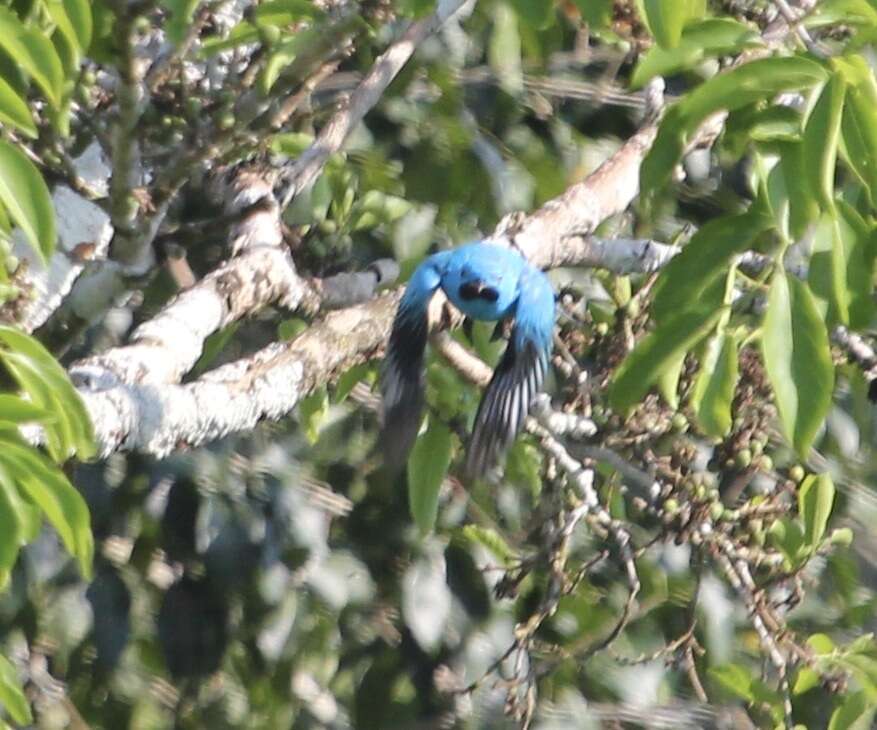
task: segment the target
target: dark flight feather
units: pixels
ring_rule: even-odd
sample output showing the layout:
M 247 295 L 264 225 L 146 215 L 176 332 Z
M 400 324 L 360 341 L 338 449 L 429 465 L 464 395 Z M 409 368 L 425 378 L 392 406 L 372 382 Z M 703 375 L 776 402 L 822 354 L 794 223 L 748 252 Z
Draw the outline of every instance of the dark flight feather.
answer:
M 531 400 L 540 390 L 545 374 L 544 358 L 533 341 L 526 340 L 520 350 L 512 337 L 479 405 L 467 458 L 466 471 L 470 476 L 480 476 L 496 464 L 500 456 L 510 445 L 521 428 L 528 413 Z
M 384 410 L 381 442 L 383 446 L 385 463 L 392 469 L 400 469 L 404 464 L 417 436 L 424 404 L 423 366 L 428 326 L 426 309 L 419 311 L 400 311 L 394 322 L 384 363 L 381 381 Z

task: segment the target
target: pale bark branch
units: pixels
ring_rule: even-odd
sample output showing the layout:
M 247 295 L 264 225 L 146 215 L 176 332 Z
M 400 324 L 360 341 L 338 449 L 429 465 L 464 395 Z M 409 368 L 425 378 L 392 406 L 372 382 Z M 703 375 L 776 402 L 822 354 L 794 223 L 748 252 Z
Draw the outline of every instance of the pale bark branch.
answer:
M 315 386 L 329 381 L 351 367 L 376 356 L 384 345 L 399 297 L 398 292 L 385 295 L 364 304 L 331 313 L 294 340 L 270 345 L 252 356 L 218 368 L 189 384 L 123 383 L 98 391 L 80 390 L 94 424 L 100 455 L 104 457 L 117 450 L 134 450 L 163 457 L 180 448 L 199 446 L 228 434 L 252 429 L 262 419 L 276 420 L 288 414 Z

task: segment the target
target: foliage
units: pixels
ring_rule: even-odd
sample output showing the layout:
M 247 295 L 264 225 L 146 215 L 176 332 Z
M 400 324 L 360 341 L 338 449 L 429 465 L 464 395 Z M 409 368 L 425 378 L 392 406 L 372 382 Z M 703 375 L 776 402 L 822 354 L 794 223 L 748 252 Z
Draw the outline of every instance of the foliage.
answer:
M 874 420 L 868 395 L 873 365 L 842 344 L 850 333 L 872 340 L 877 187 L 877 83 L 869 60 L 877 13 L 871 0 L 826 0 L 777 40 L 769 2 L 484 0 L 422 46 L 359 128 L 283 214 L 297 268 L 317 277 L 391 254 L 408 273 L 428 250 L 485 235 L 511 210 L 532 211 L 590 173 L 641 123 L 642 88 L 658 75 L 666 78 L 668 103 L 640 172 L 640 198 L 633 209 L 602 224 L 600 236 L 676 242 L 680 252 L 657 274 L 585 270 L 553 271 L 560 315 L 552 397 L 555 410 L 597 426 L 593 439 L 535 428 L 511 449 L 503 479 L 463 484 L 460 459 L 479 394 L 443 356 L 429 355 L 427 420 L 404 474 L 390 475 L 375 462 L 374 365 L 363 363 L 300 400 L 295 418 L 163 460 L 119 453 L 97 462 L 89 418 L 62 365 L 120 339 L 111 321 L 27 335 L 14 323 L 31 296 L 23 250 L 51 264 L 58 230 L 50 189 L 65 183 L 107 210 L 116 228 L 115 254 L 139 235 L 160 248 L 172 236 L 199 275 L 227 256 L 214 233 L 208 178 L 242 162 L 268 166 L 306 151 L 344 93 L 351 91 L 404 24 L 433 12 L 432 2 L 261 2 L 242 13 L 188 0 L 126 4 L 102 0 L 34 0 L 0 7 L 0 316 L 0 547 L 1 702 L 10 723 L 99 728 L 504 726 L 530 723 L 541 728 L 600 720 L 646 724 L 666 710 L 680 728 L 725 721 L 741 706 L 758 726 L 866 727 L 877 709 L 877 645 L 874 641 Z M 266 313 L 212 335 L 193 375 L 277 339 L 291 340 L 310 325 L 312 313 Z M 126 280 L 135 293 L 114 309 L 116 320 L 148 320 L 176 291 L 157 265 Z M 114 153 L 109 193 L 94 192 L 75 172 L 74 158 L 96 141 Z M 451 336 L 492 366 L 504 346 L 478 326 Z M 34 670 L 41 658 L 64 689 L 52 692 Z M 123 173 L 134 158 L 145 173 L 134 181 Z

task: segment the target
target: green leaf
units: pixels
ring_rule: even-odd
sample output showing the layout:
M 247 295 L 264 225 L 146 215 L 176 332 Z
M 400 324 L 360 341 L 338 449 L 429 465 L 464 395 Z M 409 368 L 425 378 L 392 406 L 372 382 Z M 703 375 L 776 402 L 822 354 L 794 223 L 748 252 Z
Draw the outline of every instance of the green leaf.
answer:
M 47 422 L 53 420 L 54 416 L 50 412 L 31 403 L 17 396 L 6 394 L 0 394 L 0 421 L 4 421 L 16 423 L 39 422 Z
M 38 506 L 24 496 L 18 488 L 19 475 L 14 468 L 0 464 L 0 486 L 5 489 L 5 495 L 16 516 L 19 529 L 18 546 L 24 545 L 36 539 L 41 529 L 43 521 L 43 515 Z M 10 440 L 13 444 L 22 442 L 17 428 L 14 432 L 0 435 L 0 450 L 3 450 Z
M 697 304 L 702 300 L 705 291 L 716 284 L 717 279 L 725 273 L 735 255 L 750 248 L 753 240 L 770 222 L 753 209 L 743 214 L 718 218 L 707 222 L 691 239 L 679 254 L 673 258 L 660 274 L 656 285 L 652 308 L 653 317 L 659 322 Z
M 259 81 L 261 90 L 266 94 L 270 91 L 284 69 L 292 63 L 300 53 L 310 48 L 321 32 L 319 28 L 305 28 L 281 40 L 270 50 L 266 64 Z
M 667 48 L 674 48 L 679 44 L 683 28 L 690 19 L 703 17 L 705 13 L 705 0 L 636 0 L 636 5 L 643 21 L 660 46 Z
M 9 714 L 13 721 L 20 725 L 30 725 L 33 721 L 30 706 L 21 687 L 21 680 L 15 668 L 4 655 L 0 655 L 0 703 Z
M 835 651 L 836 646 L 831 638 L 827 635 L 823 633 L 817 633 L 808 637 L 806 644 L 818 655 L 830 655 Z
M 798 672 L 792 691 L 793 695 L 798 695 L 803 694 L 816 687 L 820 684 L 821 678 L 818 672 L 808 667 L 804 666 Z
M 60 470 L 41 454 L 23 442 L 16 443 L 6 440 L 0 460 L 14 476 L 20 489 L 42 509 L 50 523 L 55 527 L 66 548 L 77 560 L 84 576 L 90 579 L 94 548 L 88 509 L 85 501 Z
M 824 214 L 815 230 L 808 279 L 815 296 L 826 303 L 829 323 L 847 324 L 854 329 L 861 329 L 869 325 L 875 309 L 874 301 L 871 295 L 875 258 L 877 252 L 871 226 L 862 217 L 857 210 L 843 200 L 838 200 L 829 213 Z
M 752 688 L 753 676 L 747 668 L 738 664 L 726 664 L 718 667 L 713 667 L 708 670 L 709 676 L 725 689 L 740 698 L 750 702 L 754 701 L 755 697 Z
M 841 704 L 832 714 L 828 726 L 828 730 L 866 730 L 871 727 L 871 721 L 875 712 L 875 705 L 868 698 L 864 690 L 844 696 Z
M 519 557 L 516 552 L 512 549 L 501 535 L 493 529 L 472 524 L 463 527 L 462 532 L 463 536 L 468 540 L 473 543 L 481 545 L 489 550 L 500 562 L 503 566 L 508 566 L 514 563 Z
M 22 501 L 19 495 L 14 481 L 5 468 L 0 465 L 0 534 L 2 538 L 0 542 L 0 588 L 5 588 L 19 552 L 19 548 L 24 540 L 24 526 L 18 508 Z M 4 444 L 0 439 L 0 448 Z
M 31 161 L 11 143 L 0 139 L 0 200 L 14 221 L 21 229 L 31 245 L 40 255 L 46 262 L 54 250 L 56 239 L 54 210 L 48 189 L 40 173 Z
M 610 386 L 609 397 L 612 408 L 621 413 L 626 413 L 643 399 L 648 390 L 658 379 L 665 369 L 677 361 L 680 354 L 688 350 L 710 331 L 723 312 L 723 307 L 706 306 L 680 312 L 659 325 L 656 329 L 642 340 L 623 362 L 614 375 Z
M 638 88 L 655 76 L 666 76 L 695 66 L 707 58 L 740 52 L 745 49 L 764 45 L 759 34 L 750 27 L 730 18 L 709 18 L 688 26 L 684 29 L 679 44 L 674 48 L 668 48 L 657 45 L 651 47 L 638 63 L 631 77 L 631 87 Z
M 189 26 L 191 25 L 194 13 L 199 4 L 199 0 L 162 0 L 162 3 L 170 13 L 170 19 L 167 24 L 166 31 L 168 39 L 175 45 L 179 45 L 184 40 Z
M 6 344 L 10 349 L 0 349 L 0 358 L 20 385 L 30 394 L 34 404 L 47 410 L 54 416 L 54 422 L 45 426 L 47 433 L 55 431 L 60 441 L 63 453 L 58 456 L 62 459 L 75 453 L 82 461 L 92 457 L 96 450 L 90 418 L 80 397 L 64 370 L 47 350 L 35 339 L 11 327 L 0 325 L 0 343 Z
M 409 506 L 411 514 L 423 535 L 432 531 L 437 517 L 439 491 L 451 461 L 453 443 L 451 430 L 441 422 L 431 418 L 426 433 L 418 439 L 412 450 L 407 469 Z
M 0 8 L 0 45 L 36 83 L 52 106 L 56 108 L 61 106 L 64 82 L 64 70 L 60 59 L 51 42 L 39 29 L 25 26 L 14 13 L 5 8 Z
M 803 170 L 806 180 L 810 182 L 814 196 L 824 210 L 831 210 L 834 197 L 834 182 L 836 161 L 846 86 L 843 77 L 837 73 L 833 73 L 823 89 L 806 123 L 803 136 Z
M 582 15 L 582 20 L 589 25 L 591 30 L 595 30 L 600 31 L 611 27 L 614 8 L 614 0 L 572 0 Z
M 846 280 L 847 268 L 844 243 L 841 239 L 839 216 L 833 207 L 822 215 L 815 229 L 811 259 L 808 270 L 808 282 L 816 300 L 825 305 L 819 308 L 829 325 L 841 323 L 845 325 L 849 323 L 849 291 Z
M 32 139 L 36 139 L 38 134 L 32 116 L 30 108 L 26 102 L 10 84 L 0 77 L 0 122 L 16 128 Z
M 782 553 L 790 570 L 798 567 L 807 556 L 806 551 L 802 550 L 804 543 L 803 529 L 799 523 L 788 518 L 784 517 L 774 521 L 769 528 L 768 533 L 770 544 Z
M 791 142 L 776 144 L 781 154 L 781 170 L 789 207 L 789 234 L 796 238 L 802 235 L 805 230 L 819 216 L 819 206 L 817 200 L 812 193 L 813 185 L 805 178 L 803 142 Z
M 488 60 L 490 67 L 496 71 L 502 90 L 511 95 L 515 95 L 521 92 L 523 88 L 523 83 L 521 37 L 518 28 L 518 19 L 508 6 L 501 4 L 495 7 L 493 15 L 493 26 L 488 46 Z
M 311 444 L 315 444 L 319 438 L 320 427 L 329 411 L 329 403 L 328 392 L 325 387 L 321 387 L 314 393 L 302 399 L 299 403 L 299 419 L 304 429 L 306 437 Z
M 838 226 L 846 264 L 845 279 L 848 303 L 850 328 L 859 330 L 869 325 L 875 311 L 875 304 L 872 294 L 873 281 L 877 251 L 877 240 L 874 235 L 874 227 L 866 222 L 855 208 L 844 201 L 837 201 L 836 208 L 839 215 Z
M 74 31 L 79 47 L 83 54 L 87 53 L 90 47 L 93 33 L 93 20 L 91 8 L 91 2 L 88 0 L 63 0 L 63 5 L 68 19 Z
M 827 72 L 821 65 L 802 57 L 773 57 L 753 61 L 711 78 L 689 93 L 667 111 L 661 124 L 656 139 L 642 164 L 640 177 L 642 198 L 647 201 L 668 184 L 673 170 L 695 131 L 708 116 L 719 111 L 740 109 L 760 100 L 769 99 L 780 92 L 804 89 L 825 81 Z
M 679 353 L 675 361 L 667 365 L 660 375 L 657 382 L 658 391 L 669 407 L 676 411 L 679 407 L 678 386 L 680 376 L 685 360 L 686 352 Z
M 841 128 L 841 152 L 846 163 L 868 189 L 872 206 L 877 204 L 877 83 L 866 61 L 857 55 L 843 59 L 838 59 L 839 68 L 846 73 L 849 84 L 844 104 Z
M 805 284 L 779 269 L 773 275 L 763 327 L 762 347 L 766 370 L 774 392 L 782 426 L 787 438 L 800 456 L 804 459 L 831 404 L 834 373 L 825 323 L 819 315 L 813 295 Z
M 803 521 L 805 540 L 811 551 L 815 551 L 821 544 L 833 506 L 835 494 L 835 488 L 829 474 L 825 473 L 817 475 L 808 475 L 799 487 L 798 496 L 798 505 L 799 513 Z
M 508 0 L 521 21 L 526 25 L 535 30 L 543 30 L 553 24 L 555 20 L 554 0 Z
M 729 432 L 732 424 L 731 406 L 738 378 L 738 364 L 737 341 L 734 335 L 728 332 L 715 338 L 715 359 L 711 362 L 705 359 L 694 388 L 703 390 L 696 406 L 696 419 L 701 429 L 705 434 L 714 438 L 722 438 Z
M 68 77 L 72 77 L 78 71 L 82 56 L 89 46 L 82 46 L 81 34 L 85 33 L 90 40 L 91 20 L 90 10 L 86 2 L 83 15 L 83 8 L 77 7 L 81 2 L 75 4 L 69 0 L 44 0 L 46 9 L 56 26 L 56 32 L 52 38 L 60 57 L 63 61 Z M 75 13 L 80 13 L 76 19 L 77 27 L 68 13 L 68 8 Z M 60 45 L 57 40 L 57 33 L 64 39 Z
M 334 389 L 333 402 L 338 403 L 343 402 L 357 384 L 375 373 L 371 364 L 367 362 L 355 365 L 340 375 Z

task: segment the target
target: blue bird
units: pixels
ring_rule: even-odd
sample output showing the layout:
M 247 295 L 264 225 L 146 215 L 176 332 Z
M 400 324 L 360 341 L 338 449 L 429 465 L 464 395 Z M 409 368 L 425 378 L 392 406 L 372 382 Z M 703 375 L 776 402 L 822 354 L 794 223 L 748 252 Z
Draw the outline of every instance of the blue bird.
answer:
M 476 242 L 430 256 L 417 268 L 409 281 L 395 316 L 381 378 L 384 413 L 382 440 L 386 464 L 398 468 L 405 462 L 417 435 L 424 403 L 423 365 L 428 325 L 428 304 L 439 287 L 456 307 L 471 319 L 491 321 L 515 320 L 510 340 L 479 405 L 467 458 L 466 472 L 477 477 L 493 466 L 518 433 L 528 413 L 532 398 L 541 389 L 551 352 L 555 311 L 554 294 L 548 278 L 513 249 L 483 242 Z

